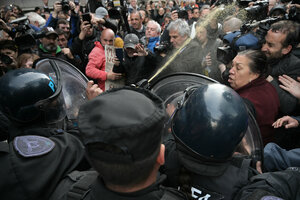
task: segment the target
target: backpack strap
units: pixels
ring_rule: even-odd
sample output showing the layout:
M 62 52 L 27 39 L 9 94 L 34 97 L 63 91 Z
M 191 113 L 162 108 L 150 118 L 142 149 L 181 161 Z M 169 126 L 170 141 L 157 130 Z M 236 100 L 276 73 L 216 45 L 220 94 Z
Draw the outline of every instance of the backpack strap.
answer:
M 74 200 L 80 200 L 84 198 L 88 193 L 90 191 L 90 187 L 95 180 L 97 179 L 98 175 L 99 174 L 95 171 L 83 171 L 85 172 L 74 171 L 68 175 L 72 180 L 76 180 L 76 181 L 72 186 L 67 195 L 67 199 Z
M 183 200 L 188 199 L 186 195 L 183 193 L 174 188 L 169 188 L 169 187 L 167 188 L 163 187 L 164 189 L 164 193 L 161 199 L 162 200 Z

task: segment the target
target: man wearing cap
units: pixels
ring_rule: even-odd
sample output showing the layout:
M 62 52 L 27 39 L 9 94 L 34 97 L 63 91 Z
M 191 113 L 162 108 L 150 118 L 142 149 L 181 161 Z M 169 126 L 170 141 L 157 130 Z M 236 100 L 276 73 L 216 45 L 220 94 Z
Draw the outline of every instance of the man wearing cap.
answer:
M 156 56 L 150 51 L 147 51 L 142 44 L 139 43 L 139 39 L 136 34 L 130 33 L 132 34 L 127 34 L 124 39 L 124 52 L 125 50 L 124 57 L 124 61 L 119 64 L 117 62 L 114 67 L 114 72 L 123 73 L 125 74 L 125 85 L 129 85 L 134 84 L 138 82 L 143 79 L 148 79 L 154 72 L 156 70 L 157 62 Z
M 69 51 L 67 52 L 62 50 L 60 46 L 58 44 L 58 35 L 54 30 L 52 27 L 46 27 L 42 29 L 42 31 L 45 35 L 44 37 L 40 39 L 40 44 L 38 50 L 38 55 L 41 57 L 55 57 L 60 58 L 69 62 L 75 65 L 76 66 L 77 64 L 71 52 Z
M 112 29 L 116 34 L 117 30 L 117 22 L 109 18 L 109 15 L 107 10 L 103 7 L 98 7 L 95 12 L 95 16 L 97 24 L 100 26 L 100 30 L 102 30 L 106 28 L 109 28 Z
M 89 55 L 89 61 L 86 67 L 86 74 L 88 77 L 98 81 L 98 85 L 104 92 L 105 88 L 105 82 L 107 79 L 112 80 L 116 80 L 122 78 L 122 74 L 120 73 L 115 73 L 111 71 L 106 73 L 105 68 L 106 59 L 105 56 L 105 45 L 113 45 L 115 36 L 113 31 L 110 29 L 105 29 L 102 33 L 100 38 L 100 42 L 95 42 L 95 46 Z
M 82 139 L 85 146 L 87 155 L 93 167 L 100 175 L 88 180 L 82 185 L 80 184 L 84 177 L 80 177 L 75 185 L 81 185 L 82 187 L 71 188 L 67 195 L 83 190 L 82 195 L 77 199 L 104 199 L 119 200 L 176 199 L 185 199 L 184 196 L 175 189 L 171 189 L 160 186 L 160 185 L 166 177 L 164 175 L 158 176 L 159 167 L 164 164 L 164 152 L 165 148 L 162 143 L 162 136 L 166 115 L 165 108 L 161 99 L 149 91 L 143 89 L 126 87 L 119 89 L 113 89 L 100 95 L 94 99 L 82 105 L 79 112 L 79 128 L 82 134 Z M 65 185 L 59 185 L 60 188 Z
M 95 17 L 102 19 L 103 18 L 108 18 L 108 12 L 104 7 L 100 7 L 96 9 L 95 13 Z

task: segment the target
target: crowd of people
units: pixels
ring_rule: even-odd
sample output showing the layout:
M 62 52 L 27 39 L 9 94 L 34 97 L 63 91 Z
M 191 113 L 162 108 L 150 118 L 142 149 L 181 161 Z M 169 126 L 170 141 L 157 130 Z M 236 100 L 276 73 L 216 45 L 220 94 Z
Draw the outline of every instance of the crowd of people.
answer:
M 142 2 L 131 0 L 127 2 L 103 1 L 88 1 L 85 6 L 71 1 L 57 1 L 48 6 L 48 0 L 43 0 L 44 7 L 37 7 L 31 12 L 24 12 L 17 4 L 0 7 L 0 159 L 2 164 L 0 190 L 5 199 L 188 199 L 300 199 L 300 136 L 299 132 L 300 68 L 299 40 L 300 36 L 300 3 L 275 0 L 269 0 L 266 8 L 262 3 L 250 3 L 245 6 L 238 2 L 193 0 L 181 1 L 165 0 Z M 69 120 L 63 100 L 64 80 L 56 63 L 65 63 L 90 80 L 86 87 L 86 100 L 78 109 L 78 118 Z M 166 95 L 159 96 L 143 86 L 163 80 L 172 75 L 187 73 L 209 80 L 209 84 L 186 85 L 183 91 L 166 104 Z M 249 128 L 249 122 L 251 115 L 255 120 L 261 142 L 263 157 L 258 160 L 238 150 L 246 147 L 245 135 Z M 262 22 L 249 22 L 249 15 L 245 8 L 252 8 L 257 5 L 263 14 L 273 19 L 267 20 L 268 29 L 261 36 Z M 43 59 L 47 59 L 51 73 L 36 69 Z

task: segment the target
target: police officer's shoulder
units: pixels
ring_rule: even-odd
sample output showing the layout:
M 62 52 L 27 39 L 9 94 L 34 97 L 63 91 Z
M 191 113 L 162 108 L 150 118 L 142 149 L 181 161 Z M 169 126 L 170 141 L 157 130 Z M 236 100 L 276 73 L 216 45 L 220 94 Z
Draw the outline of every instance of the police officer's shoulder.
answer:
M 239 156 L 234 155 L 230 160 L 230 163 L 234 166 L 241 169 L 241 168 L 248 169 L 248 177 L 251 177 L 259 174 L 259 173 L 256 168 L 256 161 L 251 158 L 251 157 L 243 155 L 237 155 Z
M 32 135 L 28 135 L 24 136 L 19 136 L 14 138 L 13 142 L 13 146 L 15 150 L 20 156 L 28 158 L 31 157 L 36 157 L 44 155 L 50 152 L 54 149 L 55 145 L 55 143 L 50 139 L 42 136 Z

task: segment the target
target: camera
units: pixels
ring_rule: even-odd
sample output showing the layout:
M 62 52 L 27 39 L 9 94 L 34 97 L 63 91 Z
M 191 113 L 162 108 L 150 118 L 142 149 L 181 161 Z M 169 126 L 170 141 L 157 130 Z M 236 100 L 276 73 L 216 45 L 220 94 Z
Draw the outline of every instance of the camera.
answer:
M 254 33 L 250 31 L 246 33 L 244 33 L 240 31 L 236 31 L 228 34 L 224 36 L 223 40 L 226 45 L 222 47 L 218 47 L 217 50 L 217 57 L 218 61 L 219 61 L 226 65 L 230 63 L 237 54 L 237 52 L 242 51 L 248 49 L 260 49 L 261 47 L 261 43 L 260 43 L 258 38 L 257 37 Z
M 13 61 L 10 57 L 4 54 L 1 54 L 0 52 L 0 61 L 6 65 L 10 65 Z
M 0 77 L 4 75 L 9 69 L 9 67 L 6 67 L 14 62 L 13 61 L 9 56 L 8 56 L 4 54 L 1 54 L 0 52 L 0 62 L 1 60 L 0 69 Z M 5 65 L 2 65 L 3 64 Z
M 45 37 L 45 34 L 42 32 L 36 33 L 32 30 L 33 31 L 28 31 L 27 33 L 23 34 L 18 37 L 15 38 L 16 46 L 17 44 L 19 52 L 30 52 L 30 49 L 35 46 L 37 42 L 35 41 L 38 39 Z
M 62 7 L 62 11 L 65 13 L 66 13 L 70 10 L 69 1 L 67 0 L 62 0 L 61 3 Z
M 25 17 L 21 17 L 11 21 L 9 24 L 11 27 L 14 24 L 18 26 L 14 26 L 15 31 L 18 32 L 24 32 L 30 29 L 29 23 L 30 25 L 30 23 L 27 16 L 23 16 Z
M 250 6 L 244 9 L 247 11 L 247 15 L 248 19 L 257 20 L 261 20 L 266 18 L 267 16 L 269 3 L 268 0 L 266 1 L 258 1 L 254 2 L 253 6 Z
M 162 53 L 166 53 L 171 50 L 171 45 L 168 41 L 164 41 L 162 42 L 157 46 L 154 47 L 154 53 L 158 54 Z
M 224 64 L 227 64 L 236 56 L 237 52 L 242 51 L 248 49 L 260 49 L 263 43 L 264 45 L 265 41 L 265 37 L 272 24 L 278 21 L 287 19 L 286 16 L 284 17 L 278 17 L 272 18 L 270 17 L 257 22 L 243 24 L 240 29 L 240 31 L 232 32 L 234 33 L 229 33 L 223 37 L 223 39 L 224 43 L 228 45 L 224 47 L 219 47 L 217 50 L 217 59 Z M 255 28 L 256 32 L 252 32 Z
M 83 21 L 87 21 L 87 22 L 91 23 L 91 16 L 89 12 L 87 13 L 82 14 L 82 19 Z
M 25 52 L 36 45 L 36 39 L 38 39 L 44 37 L 44 33 L 42 32 L 37 33 L 28 25 L 30 24 L 28 19 L 25 15 L 25 17 L 18 18 L 14 20 L 13 20 L 8 24 L 11 26 L 14 24 L 18 26 L 14 26 L 15 32 L 19 33 L 17 37 L 15 39 L 16 45 L 18 46 L 18 50 L 21 52 Z

